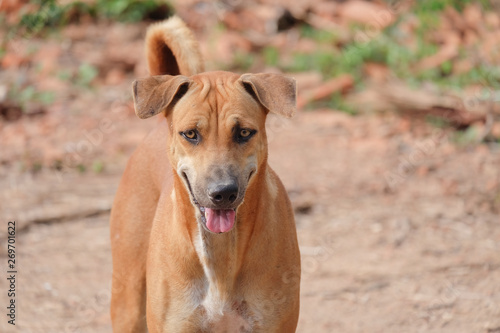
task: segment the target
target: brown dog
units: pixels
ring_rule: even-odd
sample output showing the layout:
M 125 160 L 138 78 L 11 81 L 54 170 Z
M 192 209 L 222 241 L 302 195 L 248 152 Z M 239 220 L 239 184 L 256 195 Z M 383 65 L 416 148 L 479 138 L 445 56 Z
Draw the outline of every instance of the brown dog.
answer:
M 113 261 L 113 287 L 111 313 L 114 332 L 167 332 L 171 333 L 190 332 L 295 332 L 299 311 L 300 259 L 292 208 L 282 183 L 267 163 L 267 144 L 265 122 L 268 111 L 290 118 L 295 110 L 295 80 L 276 74 L 250 74 L 238 75 L 226 72 L 204 72 L 198 46 L 191 33 L 181 20 L 175 17 L 149 28 L 146 40 L 149 71 L 153 76 L 135 81 L 133 87 L 136 114 L 142 119 L 163 112 L 165 117 L 133 154 L 127 166 L 118 190 L 111 215 L 111 234 Z

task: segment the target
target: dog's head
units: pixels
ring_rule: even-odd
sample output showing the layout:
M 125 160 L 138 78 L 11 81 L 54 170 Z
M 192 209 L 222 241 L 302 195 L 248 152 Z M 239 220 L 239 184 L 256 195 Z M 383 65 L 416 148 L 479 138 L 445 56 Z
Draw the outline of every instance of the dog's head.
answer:
M 227 72 L 209 72 L 191 75 L 203 71 L 203 67 L 197 44 L 191 32 L 179 18 L 173 18 L 165 22 L 151 26 L 146 37 L 146 47 L 149 70 L 154 76 L 134 81 L 133 91 L 136 114 L 141 118 L 147 118 L 162 112 L 166 114 L 170 137 L 165 141 L 172 166 L 189 193 L 192 202 L 199 212 L 200 220 L 205 228 L 216 233 L 229 231 L 233 227 L 237 208 L 243 201 L 247 191 L 265 168 L 267 161 L 267 143 L 265 127 L 266 115 L 270 112 L 291 118 L 296 108 L 296 95 L 295 80 L 279 74 L 249 74 L 239 75 Z
M 170 161 L 174 170 L 184 183 L 193 203 L 200 211 L 203 224 L 209 230 L 216 233 L 230 231 L 234 224 L 236 208 L 242 203 L 247 189 L 253 178 L 267 162 L 267 141 L 265 127 L 265 121 L 268 111 L 290 118 L 295 110 L 295 81 L 279 74 L 245 74 L 241 76 L 226 72 L 209 72 L 190 77 L 163 75 L 137 80 L 133 85 L 136 113 L 141 118 L 147 118 L 163 111 L 166 113 L 169 130 L 168 149 Z

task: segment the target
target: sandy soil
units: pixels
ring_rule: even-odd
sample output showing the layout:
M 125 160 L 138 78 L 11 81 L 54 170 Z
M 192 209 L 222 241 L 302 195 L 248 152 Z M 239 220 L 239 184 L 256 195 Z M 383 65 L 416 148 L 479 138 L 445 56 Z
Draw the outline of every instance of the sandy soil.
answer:
M 471 148 L 459 148 L 451 142 L 447 133 L 432 133 L 433 129 L 421 124 L 419 130 L 391 134 L 390 129 L 407 125 L 408 120 L 391 117 L 353 117 L 326 111 L 300 113 L 292 122 L 272 117 L 269 122 L 270 142 L 270 163 L 280 175 L 288 189 L 296 210 L 297 226 L 303 262 L 299 332 L 500 332 L 500 229 L 498 225 L 498 207 L 499 153 L 481 145 Z M 67 217 L 58 221 L 39 220 L 18 232 L 18 324 L 15 329 L 1 321 L 0 332 L 110 332 L 110 323 L 108 314 L 111 266 L 107 209 L 119 179 L 119 170 L 99 175 L 69 175 L 61 181 L 52 173 L 43 173 L 33 178 L 17 178 L 17 189 L 2 180 L 4 195 L 12 195 L 35 184 L 45 205 L 79 200 L 82 204 L 74 205 Z M 414 167 L 403 172 L 401 165 L 420 146 L 435 137 L 439 137 Z M 26 197 L 27 206 L 20 204 L 26 217 L 35 208 Z M 2 238 L 2 262 L 6 261 L 5 238 Z M 391 181 L 388 173 L 401 174 L 398 182 Z M 5 290 L 5 279 L 1 279 L 0 289 Z

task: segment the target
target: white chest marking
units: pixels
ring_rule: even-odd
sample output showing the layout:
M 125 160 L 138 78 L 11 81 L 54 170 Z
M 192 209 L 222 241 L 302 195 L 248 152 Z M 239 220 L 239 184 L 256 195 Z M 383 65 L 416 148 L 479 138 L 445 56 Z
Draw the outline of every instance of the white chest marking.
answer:
M 202 328 L 214 332 L 226 332 L 230 333 L 251 332 L 251 324 L 246 315 L 246 303 L 241 300 L 236 300 L 225 290 L 220 290 L 220 283 L 217 278 L 213 265 L 213 261 L 217 259 L 212 252 L 208 250 L 209 245 L 203 235 L 204 230 L 200 230 L 202 227 L 198 224 L 198 234 L 195 243 L 195 248 L 202 264 L 205 275 L 204 279 L 196 284 L 195 290 L 203 290 L 203 294 L 197 297 L 191 299 L 198 304 L 193 304 L 197 308 L 202 310 L 203 316 L 201 319 Z

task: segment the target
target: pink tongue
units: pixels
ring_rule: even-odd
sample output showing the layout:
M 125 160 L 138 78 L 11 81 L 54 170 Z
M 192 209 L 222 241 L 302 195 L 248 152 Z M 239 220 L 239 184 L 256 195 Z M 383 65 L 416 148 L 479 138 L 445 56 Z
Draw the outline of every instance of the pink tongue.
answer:
M 209 230 L 215 233 L 221 233 L 226 232 L 232 229 L 234 225 L 235 217 L 235 211 L 231 209 L 227 210 L 217 210 L 206 208 L 205 209 L 206 224 Z

